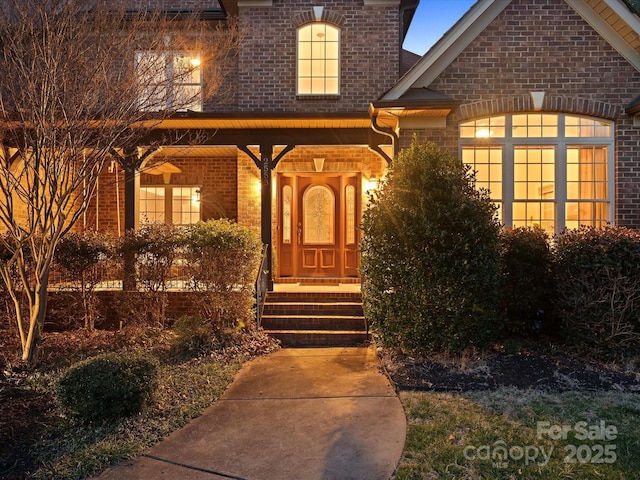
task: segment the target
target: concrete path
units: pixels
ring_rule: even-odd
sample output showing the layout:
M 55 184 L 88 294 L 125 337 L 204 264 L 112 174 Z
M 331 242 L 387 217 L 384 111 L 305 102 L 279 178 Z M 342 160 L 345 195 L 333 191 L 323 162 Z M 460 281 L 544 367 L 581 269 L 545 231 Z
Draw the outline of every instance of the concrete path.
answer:
M 196 419 L 132 462 L 112 468 L 98 478 L 102 480 L 196 480 L 229 479 L 254 480 L 346 480 L 350 479 L 387 480 L 393 472 L 403 449 L 406 432 L 406 420 L 400 403 L 387 379 L 380 371 L 380 365 L 373 348 L 319 348 L 315 349 L 284 349 L 246 364 L 220 400 Z

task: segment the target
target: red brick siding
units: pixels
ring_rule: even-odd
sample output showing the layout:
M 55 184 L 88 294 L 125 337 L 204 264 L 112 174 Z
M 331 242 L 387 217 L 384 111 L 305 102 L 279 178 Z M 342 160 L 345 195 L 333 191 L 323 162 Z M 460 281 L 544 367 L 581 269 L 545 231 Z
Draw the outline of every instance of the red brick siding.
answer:
M 640 74 L 563 0 L 514 0 L 429 87 L 463 102 L 460 108 L 448 117 L 446 130 L 435 130 L 402 131 L 400 147 L 409 146 L 413 132 L 421 139 L 437 141 L 457 156 L 458 148 L 458 124 L 461 119 L 492 114 L 531 110 L 530 91 L 544 91 L 546 95 L 543 110 L 572 112 L 616 119 L 616 223 L 632 227 L 640 227 L 640 171 L 636 165 L 640 154 L 639 130 L 632 126 L 632 119 L 624 114 L 624 109 L 640 92 Z
M 190 158 L 170 159 L 171 163 L 182 170 L 182 173 L 171 174 L 170 185 L 200 186 L 201 206 L 201 212 L 202 220 L 214 219 L 223 217 L 237 220 L 237 185 L 236 158 Z M 163 185 L 162 176 L 141 173 L 140 185 Z
M 295 2 L 275 2 L 272 8 L 240 8 L 240 20 L 246 32 L 239 58 L 239 80 L 238 109 L 242 111 L 336 112 L 355 111 L 366 111 L 370 102 L 392 86 L 399 76 L 399 24 L 397 7 L 364 7 L 361 2 L 322 2 L 325 19 L 342 21 L 340 59 L 341 77 L 339 97 L 320 97 L 313 99 L 296 99 L 296 30 L 301 19 L 307 18 L 312 10 L 312 3 L 299 1 Z

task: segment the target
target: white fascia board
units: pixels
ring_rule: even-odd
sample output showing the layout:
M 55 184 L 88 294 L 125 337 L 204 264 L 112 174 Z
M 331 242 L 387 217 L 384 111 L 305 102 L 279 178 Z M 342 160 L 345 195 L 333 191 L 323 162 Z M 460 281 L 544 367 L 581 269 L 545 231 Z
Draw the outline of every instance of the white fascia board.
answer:
M 631 11 L 629 7 L 620 0 L 603 0 L 603 2 L 609 6 L 620 18 L 628 24 L 631 29 L 635 32 L 640 35 L 640 18 Z
M 424 56 L 383 96 L 380 100 L 397 100 L 412 87 L 428 87 L 464 50 L 511 2 L 511 0 L 479 0 Z
M 565 0 L 576 12 L 637 70 L 640 71 L 640 54 L 609 25 L 601 16 L 588 6 L 584 0 Z M 608 5 L 637 33 L 640 34 L 640 21 L 618 0 L 602 0 Z

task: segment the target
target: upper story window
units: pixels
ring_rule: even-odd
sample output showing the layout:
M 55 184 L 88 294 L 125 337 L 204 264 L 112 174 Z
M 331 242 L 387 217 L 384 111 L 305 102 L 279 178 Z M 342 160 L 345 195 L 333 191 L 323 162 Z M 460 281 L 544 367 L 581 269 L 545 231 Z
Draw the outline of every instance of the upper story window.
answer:
M 137 52 L 135 56 L 135 68 L 141 85 L 139 99 L 140 110 L 149 111 L 173 110 L 180 111 L 202 111 L 202 86 L 201 63 L 199 57 L 182 52 L 163 53 L 151 52 Z
M 297 36 L 298 51 L 297 56 L 297 95 L 339 95 L 339 29 L 331 24 L 316 22 L 304 26 L 298 29 Z
M 560 231 L 564 228 L 577 228 L 581 225 L 602 226 L 613 221 L 614 177 L 613 164 L 614 139 L 612 123 L 601 119 L 564 114 L 524 113 L 478 119 L 460 124 L 461 160 L 472 167 L 476 174 L 476 187 L 488 189 L 492 200 L 497 204 L 502 221 L 507 226 L 516 227 L 537 225 L 552 233 Z

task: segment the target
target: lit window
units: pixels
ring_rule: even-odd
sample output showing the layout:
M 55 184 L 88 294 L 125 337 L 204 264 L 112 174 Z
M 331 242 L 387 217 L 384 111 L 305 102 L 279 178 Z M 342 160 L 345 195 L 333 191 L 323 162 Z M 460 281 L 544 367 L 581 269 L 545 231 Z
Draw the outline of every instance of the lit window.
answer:
M 539 226 L 552 233 L 566 228 L 577 228 L 582 225 L 603 226 L 613 221 L 613 124 L 605 120 L 561 114 L 526 113 L 478 119 L 460 124 L 461 160 L 473 169 L 476 175 L 476 187 L 488 189 L 492 199 L 500 208 L 499 213 L 505 226 Z
M 298 28 L 297 76 L 298 82 L 297 91 L 298 95 L 339 95 L 339 29 L 329 24 L 317 22 Z
M 460 134 L 461 138 L 503 138 L 505 135 L 505 116 L 497 116 L 466 122 L 460 125 Z
M 148 186 L 140 187 L 140 224 L 157 222 L 178 225 L 185 225 L 195 223 L 200 220 L 200 188 L 196 186 Z
M 140 223 L 165 223 L 165 187 L 140 187 Z
M 475 176 L 475 184 L 477 189 L 485 189 L 489 191 L 490 196 L 500 211 L 502 207 L 501 197 L 502 193 L 503 155 L 501 146 L 464 146 L 462 149 L 462 157 L 463 163 L 471 166 Z
M 512 117 L 513 126 L 512 135 L 515 138 L 546 138 L 558 136 L 558 116 L 554 114 L 519 114 Z
M 189 110 L 196 111 L 202 111 L 202 96 L 201 63 L 199 57 L 181 53 L 171 53 L 137 52 L 135 58 L 135 67 L 140 86 L 140 94 L 138 98 L 138 103 L 141 110 L 150 111 L 170 110 L 183 111 Z

